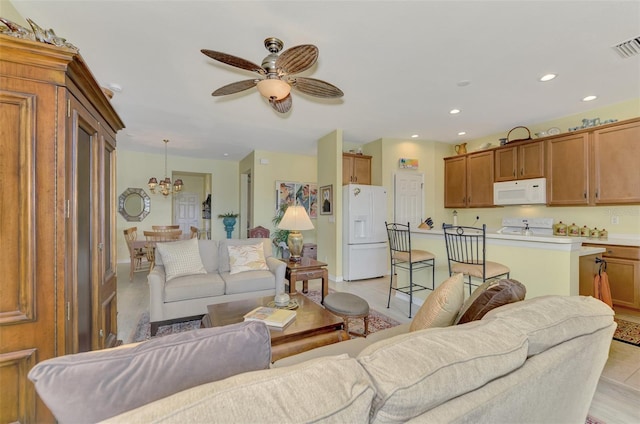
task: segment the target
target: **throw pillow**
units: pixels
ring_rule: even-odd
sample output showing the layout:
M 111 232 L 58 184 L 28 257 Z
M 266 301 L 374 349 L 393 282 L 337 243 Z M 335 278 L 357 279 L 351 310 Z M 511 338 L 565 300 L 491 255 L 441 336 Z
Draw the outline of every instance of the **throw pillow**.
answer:
M 202 262 L 199 252 L 198 239 L 189 239 L 189 240 L 161 243 L 156 243 L 156 250 L 160 255 L 165 268 L 166 278 L 166 282 L 181 276 L 197 274 L 206 274 L 206 270 Z
M 459 273 L 452 276 L 437 287 L 427 298 L 416 314 L 411 323 L 410 327 L 410 331 L 415 331 L 435 327 L 445 327 L 451 325 L 455 319 L 464 301 L 464 287 L 463 274 Z
M 227 246 L 229 256 L 230 274 L 235 274 L 247 271 L 264 270 L 268 270 L 268 268 L 264 254 L 263 242 L 257 244 L 247 245 L 231 245 Z
M 510 279 L 501 279 L 479 287 L 476 291 L 480 290 L 480 292 L 460 317 L 457 323 L 461 324 L 472 321 L 481 319 L 486 313 L 500 306 L 519 301 L 524 300 L 526 293 L 526 287 L 516 280 Z
M 61 356 L 40 362 L 29 372 L 28 377 L 35 385 L 37 392 L 60 423 L 98 422 L 192 387 L 226 378 L 244 372 L 268 369 L 271 358 L 270 331 L 262 322 L 245 322 L 226 326 L 195 330 L 157 338 L 135 345 L 126 345 L 116 348 Z

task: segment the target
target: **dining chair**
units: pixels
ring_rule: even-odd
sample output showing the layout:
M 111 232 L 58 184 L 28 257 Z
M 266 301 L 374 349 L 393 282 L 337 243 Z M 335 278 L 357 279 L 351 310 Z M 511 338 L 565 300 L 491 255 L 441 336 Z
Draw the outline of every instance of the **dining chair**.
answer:
M 131 227 L 123 230 L 124 235 L 130 255 L 130 281 L 132 281 L 134 272 L 147 269 L 142 267 L 142 263 L 143 259 L 147 260 L 147 254 L 145 248 L 135 248 L 132 243 L 137 240 L 137 227 Z
M 486 260 L 486 223 L 481 227 L 459 226 L 443 223 L 443 229 L 448 259 L 449 275 L 456 273 L 463 273 L 466 277 L 470 295 L 474 286 L 478 286 L 488 280 L 503 276 L 509 279 L 510 269 L 506 266 L 500 263 Z M 473 285 L 472 278 L 480 279 L 480 283 Z
M 389 308 L 391 295 L 393 290 L 409 295 L 409 319 L 412 315 L 412 309 L 413 293 L 417 291 L 434 289 L 435 273 L 435 255 L 430 252 L 416 249 L 412 249 L 410 223 L 405 224 L 395 223 L 389 223 L 385 222 L 389 242 L 391 271 L 390 285 L 387 308 Z M 414 272 L 431 268 L 431 282 L 430 287 L 425 283 L 419 284 L 414 281 Z M 399 286 L 397 279 L 397 267 L 408 271 L 409 279 L 407 285 Z M 396 277 L 396 287 L 393 286 L 394 274 Z
M 190 228 L 190 238 L 198 238 L 199 230 L 199 228 L 192 226 Z
M 261 226 L 257 226 L 248 230 L 248 238 L 269 238 L 270 236 L 270 230 L 266 228 Z
M 158 242 L 166 242 L 175 241 L 180 239 L 182 235 L 182 230 L 176 230 L 145 231 L 143 232 L 147 242 L 146 249 L 147 255 L 147 259 L 150 264 L 150 270 L 152 270 L 155 264 L 155 244 Z
M 152 225 L 152 230 L 155 231 L 169 231 L 178 229 L 181 227 L 178 225 Z

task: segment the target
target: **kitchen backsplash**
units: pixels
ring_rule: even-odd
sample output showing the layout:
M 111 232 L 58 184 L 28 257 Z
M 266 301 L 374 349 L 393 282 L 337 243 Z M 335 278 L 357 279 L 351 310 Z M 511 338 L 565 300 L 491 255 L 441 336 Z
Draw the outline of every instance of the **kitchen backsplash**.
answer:
M 521 206 L 511 206 L 490 208 L 458 209 L 458 225 L 479 225 L 486 224 L 488 228 L 501 228 L 502 217 L 552 217 L 556 223 L 560 221 L 568 225 L 574 223 L 580 227 L 586 226 L 590 228 L 606 229 L 610 235 L 617 234 L 640 235 L 640 205 L 630 206 L 605 206 L 571 207 Z M 448 223 L 453 223 L 453 209 L 446 209 L 444 221 Z M 441 227 L 442 223 L 435 222 L 436 228 Z

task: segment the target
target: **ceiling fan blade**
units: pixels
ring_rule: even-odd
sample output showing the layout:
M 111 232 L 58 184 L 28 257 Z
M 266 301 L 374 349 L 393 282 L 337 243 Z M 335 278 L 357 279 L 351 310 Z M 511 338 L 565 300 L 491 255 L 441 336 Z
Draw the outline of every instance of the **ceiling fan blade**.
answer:
M 340 89 L 333 85 L 324 81 L 312 78 L 299 77 L 289 79 L 291 85 L 302 93 L 317 97 L 326 98 L 338 98 L 343 96 L 344 94 Z
M 256 72 L 262 75 L 266 75 L 266 71 L 260 66 L 254 63 L 244 59 L 228 54 L 211 50 L 201 49 L 202 53 L 211 58 L 226 64 L 243 69 L 254 72 Z
M 292 99 L 291 95 L 289 95 L 283 99 L 279 100 L 271 99 L 269 101 L 271 105 L 277 112 L 281 113 L 285 113 L 289 111 L 292 105 Z
M 287 75 L 301 72 L 311 67 L 317 61 L 318 55 L 318 48 L 313 45 L 299 45 L 283 51 L 278 57 L 275 63 L 276 68 L 281 75 Z
M 232 94 L 246 90 L 256 86 L 256 85 L 259 80 L 253 79 L 249 80 L 245 80 L 232 83 L 219 88 L 212 93 L 212 96 L 222 96 Z

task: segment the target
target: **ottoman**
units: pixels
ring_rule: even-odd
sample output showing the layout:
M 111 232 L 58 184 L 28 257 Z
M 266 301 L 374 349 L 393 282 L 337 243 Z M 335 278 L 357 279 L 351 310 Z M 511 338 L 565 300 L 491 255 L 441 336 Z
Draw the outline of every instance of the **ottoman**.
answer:
M 368 334 L 368 326 L 369 304 L 363 299 L 351 293 L 339 292 L 334 292 L 325 297 L 323 306 L 332 313 L 344 319 L 344 329 L 347 333 L 355 336 L 366 337 Z M 358 319 L 360 318 L 364 319 L 364 333 L 360 333 L 350 332 L 348 325 L 349 319 Z

